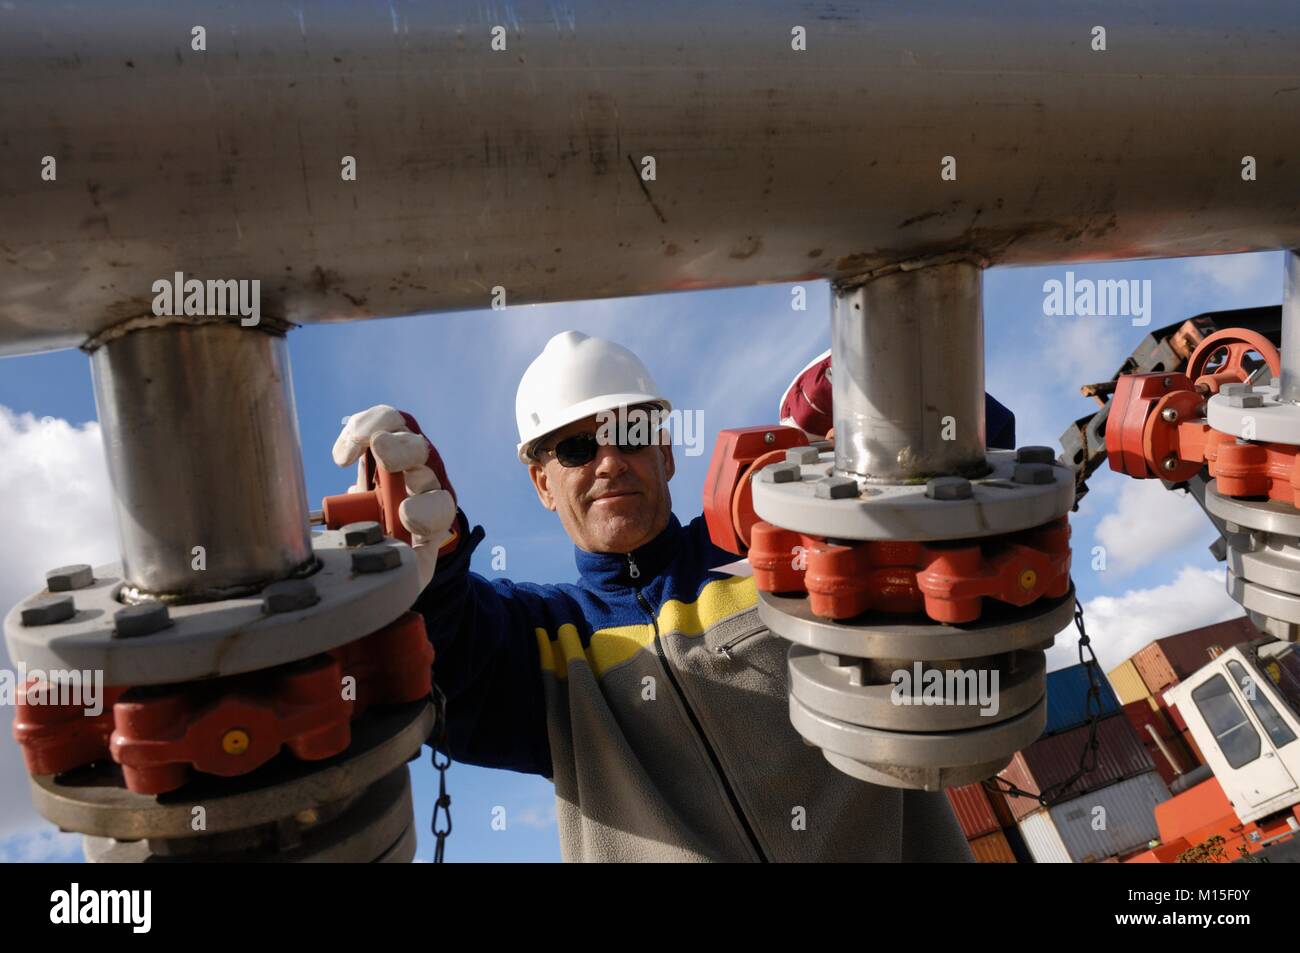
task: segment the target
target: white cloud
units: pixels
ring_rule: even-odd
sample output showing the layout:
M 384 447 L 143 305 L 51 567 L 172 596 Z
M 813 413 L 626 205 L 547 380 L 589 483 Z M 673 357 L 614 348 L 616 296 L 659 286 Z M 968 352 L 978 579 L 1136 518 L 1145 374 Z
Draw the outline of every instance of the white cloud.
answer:
M 1182 491 L 1169 491 L 1157 480 L 1127 480 L 1122 483 L 1113 511 L 1100 518 L 1094 535 L 1106 551 L 1107 571 L 1123 574 L 1137 568 L 1153 565 L 1164 555 L 1202 541 L 1207 547 L 1217 535 L 1208 518 L 1190 495 Z
M 1099 596 L 1084 602 L 1085 623 L 1094 652 L 1104 671 L 1114 668 L 1152 640 L 1240 616 L 1244 610 L 1225 592 L 1225 570 L 1185 566 L 1171 583 L 1150 588 L 1129 590 L 1120 596 Z M 1057 635 L 1056 644 L 1048 652 L 1048 670 L 1054 670 L 1078 663 L 1077 631 L 1072 624 Z
M 71 562 L 98 563 L 117 560 L 117 539 L 112 514 L 110 488 L 98 424 L 92 422 L 78 428 L 61 419 L 19 415 L 0 405 L 0 497 L 11 504 L 0 507 L 0 603 L 6 608 L 44 586 L 44 571 Z
M 73 833 L 63 833 L 51 827 L 46 829 L 18 832 L 0 840 L 0 862 L 11 863 L 64 863 L 84 860 L 82 835 Z
M 1045 316 L 1038 314 L 1027 328 L 1030 347 L 990 352 L 986 359 L 986 390 L 1016 412 L 1018 443 L 1056 446 L 1061 432 L 1075 419 L 1097 406 L 1081 398 L 1079 388 L 1083 384 L 1109 380 L 1138 338 L 1138 330 L 1133 329 L 1127 320 L 1110 317 Z M 1032 358 L 1027 358 L 1026 351 L 1032 351 Z
M 542 830 L 555 827 L 557 822 L 557 815 L 556 806 L 553 802 L 548 805 L 538 806 L 530 806 L 518 811 L 512 812 L 509 816 L 508 823 Z
M 1277 254 L 1242 254 L 1207 256 L 1188 259 L 1185 266 L 1193 278 L 1198 278 L 1232 295 L 1257 299 L 1254 303 L 1263 303 L 1280 299 L 1283 277 Z
M 1081 384 L 1109 380 L 1120 363 L 1135 333 L 1128 323 L 1109 317 L 1084 317 L 1049 318 L 1039 331 L 1041 366 L 1048 381 L 1061 382 L 1076 396 Z
M 19 415 L 0 405 L 0 499 L 7 502 L 0 506 L 0 615 L 44 585 L 44 571 L 60 565 L 85 562 L 94 565 L 117 560 L 117 540 L 111 509 L 109 484 L 98 423 L 76 427 L 61 419 Z M 25 829 L 29 840 L 21 850 L 29 852 L 39 849 L 39 840 L 30 840 L 43 822 L 31 807 L 26 770 L 12 732 L 12 708 L 0 713 L 0 837 Z M 12 667 L 6 650 L 0 647 L 0 666 Z

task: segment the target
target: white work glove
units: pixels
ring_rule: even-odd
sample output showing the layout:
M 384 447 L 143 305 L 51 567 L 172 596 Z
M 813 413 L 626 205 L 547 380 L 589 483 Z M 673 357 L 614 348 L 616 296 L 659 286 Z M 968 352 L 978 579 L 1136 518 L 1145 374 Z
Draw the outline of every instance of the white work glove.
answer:
M 402 414 L 390 406 L 380 404 L 352 416 L 346 420 L 333 448 L 332 455 L 336 464 L 344 467 L 360 461 L 367 449 L 371 450 L 378 466 L 391 473 L 402 473 L 408 495 L 399 507 L 399 520 L 412 536 L 412 545 L 420 575 L 421 591 L 435 574 L 439 548 L 450 536 L 450 529 L 456 517 L 457 507 L 453 494 L 443 489 L 437 476 L 427 463 L 432 444 L 423 436 L 410 431 Z M 350 488 L 349 492 L 365 491 L 358 465 L 358 484 Z

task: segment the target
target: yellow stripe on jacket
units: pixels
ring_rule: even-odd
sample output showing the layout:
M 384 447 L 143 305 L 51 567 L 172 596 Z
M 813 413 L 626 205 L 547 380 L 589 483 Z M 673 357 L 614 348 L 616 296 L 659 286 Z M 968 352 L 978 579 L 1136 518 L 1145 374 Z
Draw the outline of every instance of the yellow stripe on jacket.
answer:
M 648 623 L 604 628 L 595 631 L 588 647 L 584 650 L 577 628 L 571 624 L 561 625 L 554 640 L 544 628 L 535 628 L 542 670 L 564 678 L 569 665 L 578 662 L 588 665 L 598 676 L 633 657 L 638 651 L 651 649 L 656 629 Z M 657 616 L 659 631 L 665 634 L 676 632 L 687 636 L 699 636 L 718 623 L 750 608 L 757 603 L 757 592 L 751 576 L 733 576 L 711 581 L 701 589 L 695 601 L 687 603 L 672 598 L 664 603 Z

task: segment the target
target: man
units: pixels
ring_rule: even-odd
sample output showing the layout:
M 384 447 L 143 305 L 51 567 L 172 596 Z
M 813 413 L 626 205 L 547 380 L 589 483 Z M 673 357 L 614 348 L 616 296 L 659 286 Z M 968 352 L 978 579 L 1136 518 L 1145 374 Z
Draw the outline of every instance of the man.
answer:
M 753 579 L 714 571 L 736 557 L 712 545 L 702 516 L 683 527 L 672 513 L 668 484 L 675 471 L 671 445 L 632 434 L 609 433 L 609 411 L 671 409 L 638 357 L 614 343 L 569 330 L 552 338 L 526 371 L 517 390 L 518 453 L 542 505 L 555 512 L 575 544 L 578 584 L 543 585 L 486 579 L 468 571 L 471 553 L 484 535 L 457 507 L 440 459 L 411 417 L 380 405 L 350 419 L 334 448 L 335 462 L 348 466 L 370 446 L 382 467 L 404 473 L 409 494 L 401 509 L 427 583 L 417 603 L 436 651 L 434 677 L 448 697 L 446 753 L 458 761 L 543 775 L 554 780 L 563 859 L 570 861 L 970 861 L 972 857 L 945 795 L 873 786 L 839 773 L 789 724 L 785 644 L 758 620 Z

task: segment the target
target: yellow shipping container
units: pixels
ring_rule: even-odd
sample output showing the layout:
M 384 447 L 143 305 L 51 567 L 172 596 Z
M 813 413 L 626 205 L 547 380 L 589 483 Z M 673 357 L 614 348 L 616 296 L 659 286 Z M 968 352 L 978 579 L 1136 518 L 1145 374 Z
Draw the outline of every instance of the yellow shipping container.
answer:
M 1119 666 L 1108 672 L 1108 678 L 1121 704 L 1127 704 L 1140 700 L 1147 699 L 1150 703 L 1155 701 L 1138 671 L 1132 659 L 1128 659 Z

